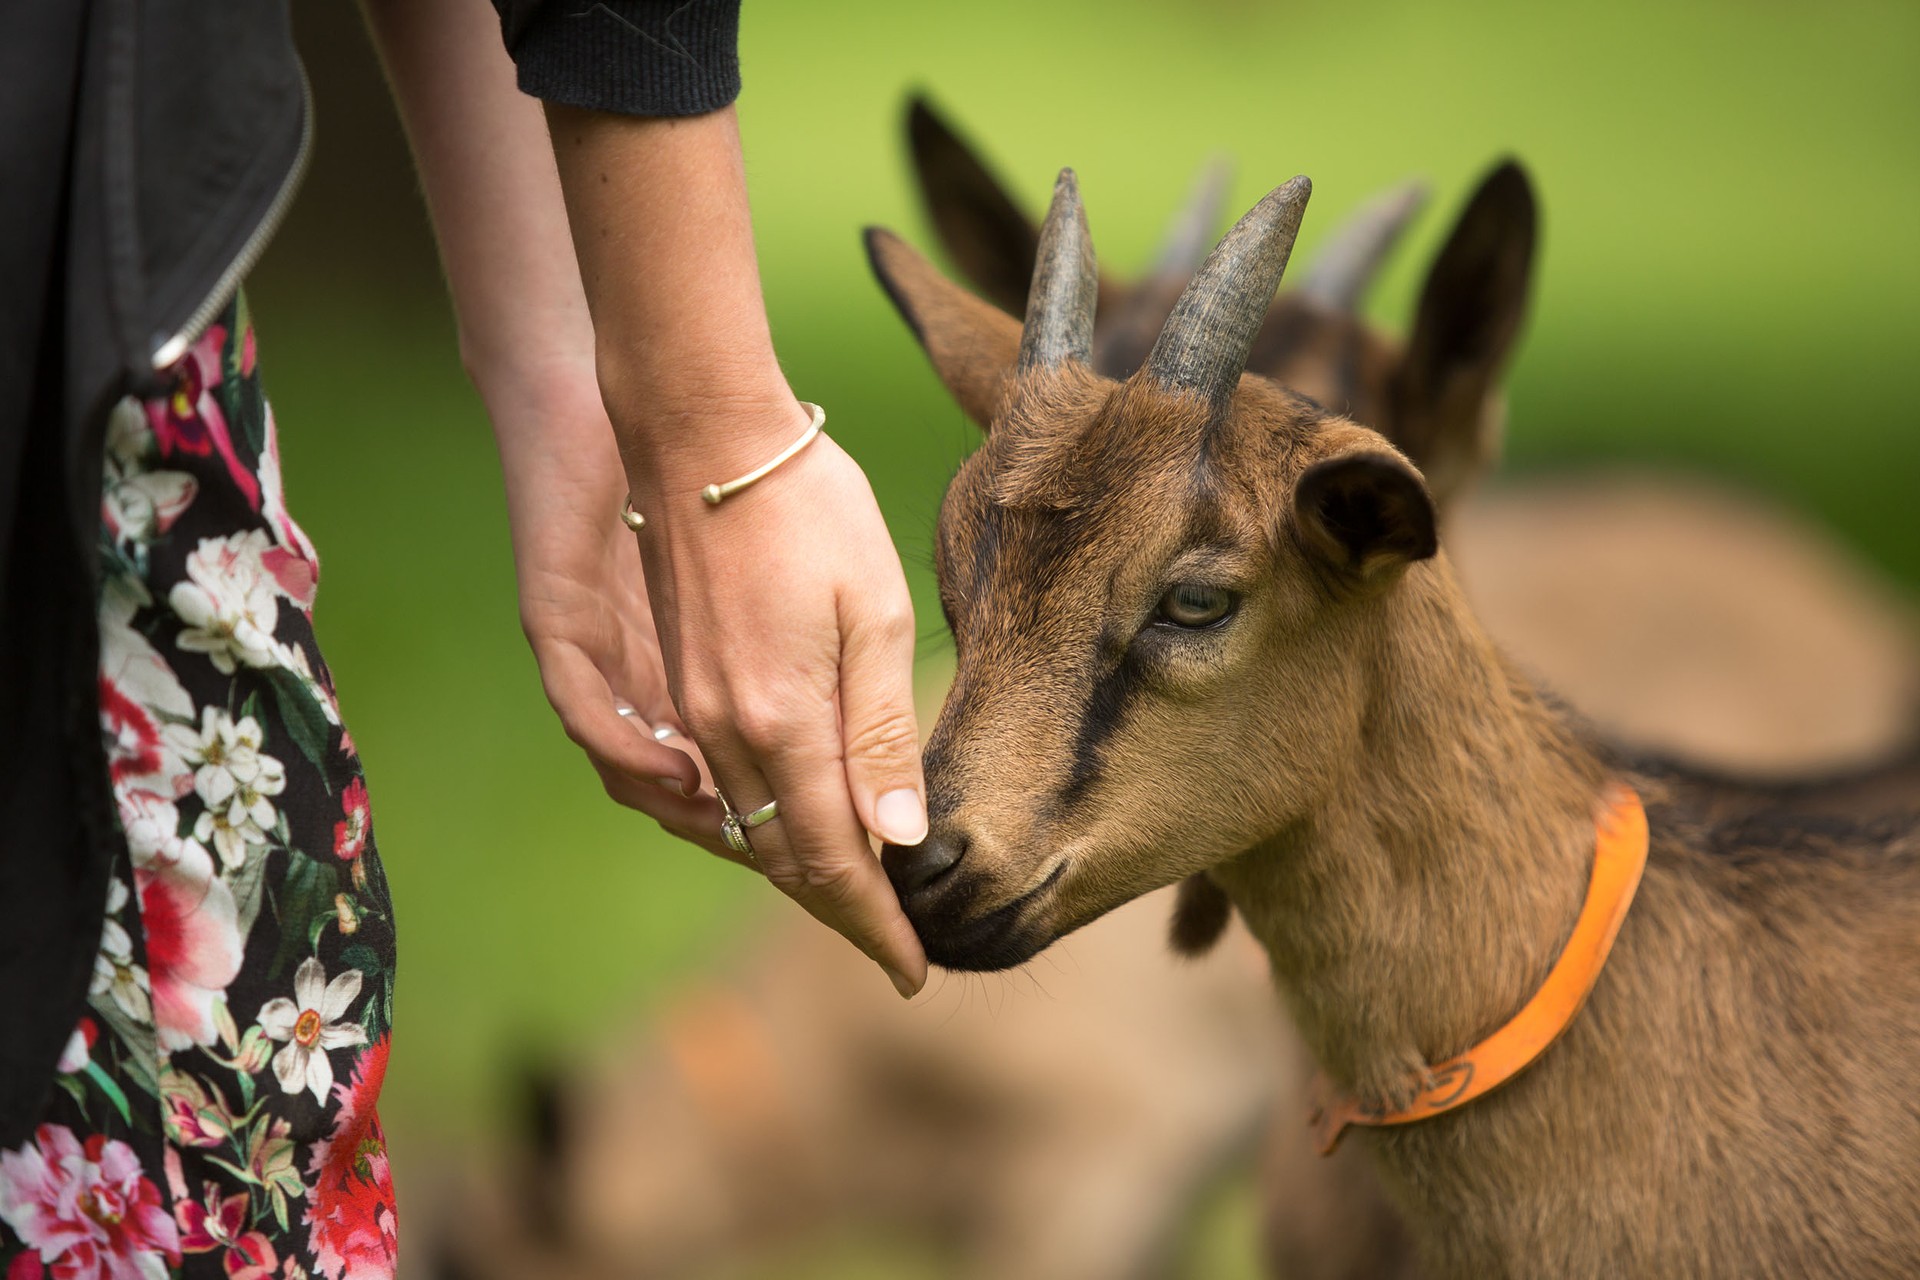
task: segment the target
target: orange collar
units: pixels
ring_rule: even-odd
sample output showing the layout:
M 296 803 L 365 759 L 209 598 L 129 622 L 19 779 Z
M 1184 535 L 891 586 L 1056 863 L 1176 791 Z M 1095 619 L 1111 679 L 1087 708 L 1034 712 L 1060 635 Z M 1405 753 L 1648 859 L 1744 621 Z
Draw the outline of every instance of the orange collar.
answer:
M 1310 1119 L 1321 1155 L 1331 1155 L 1348 1125 L 1387 1126 L 1422 1120 L 1460 1107 L 1503 1085 L 1529 1066 L 1564 1032 L 1594 987 L 1637 889 L 1646 863 L 1649 843 L 1647 820 L 1637 793 L 1623 782 L 1610 786 L 1605 808 L 1598 819 L 1595 864 L 1586 899 L 1566 945 L 1541 987 L 1512 1020 L 1459 1056 L 1432 1067 L 1421 1080 L 1410 1105 L 1388 1112 L 1335 1093 L 1324 1074 L 1316 1081 L 1316 1096 L 1329 1100 L 1316 1105 Z

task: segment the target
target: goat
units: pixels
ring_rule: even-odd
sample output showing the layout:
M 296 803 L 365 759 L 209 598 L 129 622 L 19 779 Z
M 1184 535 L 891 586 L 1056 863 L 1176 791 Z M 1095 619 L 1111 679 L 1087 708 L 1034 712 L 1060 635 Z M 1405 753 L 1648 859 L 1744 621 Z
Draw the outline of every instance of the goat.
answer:
M 1233 228 L 1182 293 L 1141 369 L 1119 382 L 1091 367 L 1096 270 L 1075 182 L 1063 171 L 1042 232 L 1023 325 L 948 282 L 895 236 L 869 233 L 872 262 L 952 395 L 988 433 L 943 500 L 935 556 L 958 671 L 924 754 L 933 831 L 923 844 L 882 855 L 931 959 L 952 969 L 1006 969 L 1130 898 L 1199 873 L 1230 900 L 1265 947 L 1293 1020 L 1335 1088 L 1365 1109 L 1392 1110 L 1417 1094 L 1430 1071 L 1502 1024 L 1535 991 L 1568 938 L 1594 858 L 1596 805 L 1621 777 L 1643 796 L 1653 835 L 1642 886 L 1586 1008 L 1530 1070 L 1465 1108 L 1360 1135 L 1436 1275 L 1911 1274 L 1920 1263 L 1920 1120 L 1908 1066 L 1920 1039 L 1920 837 L 1911 818 L 1867 830 L 1773 820 L 1714 826 L 1679 784 L 1633 766 L 1542 693 L 1485 637 L 1439 545 L 1435 495 L 1413 462 L 1381 436 L 1245 369 L 1305 210 L 1305 179 L 1275 190 Z

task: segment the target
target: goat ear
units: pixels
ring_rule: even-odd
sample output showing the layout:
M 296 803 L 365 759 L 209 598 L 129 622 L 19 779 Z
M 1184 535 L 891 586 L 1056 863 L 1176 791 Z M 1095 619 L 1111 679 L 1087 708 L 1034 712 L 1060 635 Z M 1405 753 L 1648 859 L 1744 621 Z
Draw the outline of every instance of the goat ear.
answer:
M 1343 454 L 1311 465 L 1298 481 L 1294 496 L 1295 527 L 1302 549 L 1340 580 L 1363 587 L 1383 583 L 1409 563 L 1433 556 L 1437 549 L 1435 504 L 1419 474 L 1396 454 L 1370 450 Z
M 1179 884 L 1168 940 L 1173 950 L 1182 957 L 1196 958 L 1205 954 L 1222 938 L 1231 918 L 1232 906 L 1225 893 L 1203 872 L 1188 877 Z
M 929 357 L 940 378 L 968 416 L 984 430 L 1002 408 L 1008 376 L 1014 366 L 1021 339 L 1021 322 L 947 280 L 922 256 L 890 231 L 870 227 L 865 234 L 866 249 L 875 275 Z
M 1039 228 L 1026 217 L 980 157 L 933 108 L 924 96 L 909 98 L 906 122 L 909 149 L 926 214 L 955 269 L 986 299 L 1013 316 L 1024 312 L 1038 248 Z
M 1393 378 L 1392 394 L 1398 428 L 1395 442 L 1418 464 L 1442 502 L 1450 499 L 1496 460 L 1500 449 L 1500 416 L 1496 398 L 1498 381 L 1520 331 L 1527 307 L 1537 238 L 1537 207 L 1532 185 L 1523 167 L 1511 158 L 1494 167 L 1472 196 L 1427 275 L 1405 355 Z

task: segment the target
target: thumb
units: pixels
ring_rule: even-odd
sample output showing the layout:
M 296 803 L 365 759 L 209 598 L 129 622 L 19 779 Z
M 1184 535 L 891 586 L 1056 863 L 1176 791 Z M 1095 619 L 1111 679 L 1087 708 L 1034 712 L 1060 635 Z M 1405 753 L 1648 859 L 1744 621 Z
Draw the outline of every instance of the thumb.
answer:
M 846 774 L 850 794 L 863 827 L 886 843 L 914 846 L 926 838 L 928 824 L 918 731 L 912 696 L 914 623 L 903 582 L 887 601 L 842 602 L 842 654 L 839 692 Z

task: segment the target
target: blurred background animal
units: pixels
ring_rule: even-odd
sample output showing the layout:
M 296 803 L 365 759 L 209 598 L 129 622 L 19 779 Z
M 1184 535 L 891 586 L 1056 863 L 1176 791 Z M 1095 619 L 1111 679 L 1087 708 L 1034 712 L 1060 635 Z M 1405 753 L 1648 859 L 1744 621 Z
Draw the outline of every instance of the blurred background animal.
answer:
M 1399 1262 L 1397 1229 L 1357 1160 L 1312 1155 L 1297 1100 L 1308 1073 L 1298 1045 L 1278 1024 L 1263 959 L 1238 929 L 1217 955 L 1178 965 L 1164 952 L 1170 893 L 1140 900 L 1074 936 L 1062 962 L 1038 961 L 1029 984 L 951 980 L 927 1008 L 905 1009 L 858 977 L 859 958 L 804 924 L 779 929 L 583 1068 L 538 1071 L 529 1089 L 534 1143 L 476 1180 L 496 1207 L 451 1233 L 460 1275 L 701 1275 L 776 1251 L 836 1223 L 864 1223 L 937 1241 L 963 1275 L 1124 1277 L 1164 1274 L 1184 1220 L 1224 1173 L 1262 1149 L 1276 1275 L 1370 1275 Z M 1424 197 L 1411 185 L 1374 200 L 1328 240 L 1298 286 L 1278 297 L 1253 348 L 1259 370 L 1388 434 L 1440 476 L 1456 556 L 1490 631 L 1616 738 L 1746 774 L 1858 769 L 1901 753 L 1920 701 L 1920 668 L 1905 607 L 1808 524 L 1734 489 L 1648 472 L 1473 486 L 1498 455 L 1503 417 L 1498 378 L 1521 329 L 1536 251 L 1534 194 L 1523 169 L 1504 163 L 1467 200 L 1428 275 L 1404 345 L 1366 326 L 1357 309 Z M 927 214 L 956 268 L 1002 310 L 1023 311 L 1038 230 L 976 152 L 922 99 L 906 117 L 910 152 Z M 1217 230 L 1224 175 L 1215 165 L 1175 219 L 1152 266 L 1135 280 L 1102 273 L 1094 339 L 1095 366 L 1119 376 L 1137 366 Z

